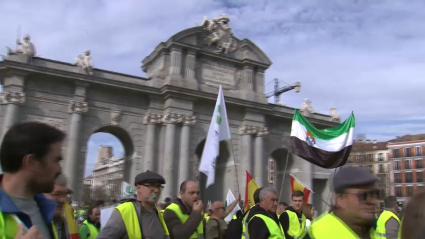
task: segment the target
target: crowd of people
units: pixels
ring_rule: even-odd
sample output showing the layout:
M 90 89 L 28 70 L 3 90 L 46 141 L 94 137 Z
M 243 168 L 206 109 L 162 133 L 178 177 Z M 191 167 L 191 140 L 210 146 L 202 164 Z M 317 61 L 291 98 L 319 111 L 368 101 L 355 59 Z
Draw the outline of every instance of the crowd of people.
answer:
M 129 198 L 120 202 L 105 225 L 100 227 L 100 217 L 102 202 L 84 209 L 86 217 L 78 227 L 77 238 L 69 218 L 64 213 L 70 201 L 69 196 L 72 192 L 67 186 L 66 177 L 61 174 L 62 147 L 65 136 L 63 132 L 43 123 L 29 122 L 12 126 L 4 135 L 0 150 L 0 160 L 3 171 L 0 187 L 0 238 L 31 239 L 95 239 L 118 239 L 122 238 L 135 239 L 182 239 L 195 238 L 218 239 L 236 238 L 249 239 L 285 238 L 324 239 L 374 239 L 389 238 L 414 239 L 425 238 L 425 230 L 423 226 L 425 211 L 425 192 L 418 193 L 407 204 L 400 214 L 396 197 L 391 195 L 384 198 L 385 209 L 378 213 L 379 192 L 376 188 L 376 182 L 380 179 L 361 167 L 343 167 L 334 175 L 332 206 L 330 210 L 315 218 L 316 211 L 313 205 L 304 202 L 304 194 L 296 190 L 291 196 L 290 205 L 279 201 L 276 189 L 269 187 L 259 188 L 254 194 L 254 203 L 247 211 L 239 210 L 228 223 L 224 220 L 241 201 L 240 195 L 229 205 L 217 200 L 207 207 L 200 198 L 199 184 L 188 179 L 180 184 L 179 197 L 172 200 L 168 197 L 163 203 L 159 203 L 163 187 L 167 183 L 163 177 L 156 172 L 146 171 L 136 176 L 134 182 L 137 193 L 135 198 Z

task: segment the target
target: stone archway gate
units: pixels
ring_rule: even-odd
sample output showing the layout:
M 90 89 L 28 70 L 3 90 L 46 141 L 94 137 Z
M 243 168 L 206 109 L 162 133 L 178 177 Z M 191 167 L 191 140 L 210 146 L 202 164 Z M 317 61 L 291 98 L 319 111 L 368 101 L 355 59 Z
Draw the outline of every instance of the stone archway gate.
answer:
M 236 168 L 229 161 L 224 196 L 228 187 L 236 192 L 236 181 L 238 179 L 241 193 L 245 192 L 245 170 L 249 171 L 260 185 L 267 185 L 266 167 L 268 156 L 275 149 L 288 146 L 288 137 L 294 109 L 282 106 L 268 104 L 264 91 L 265 70 L 271 65 L 270 59 L 249 39 L 240 40 L 232 36 L 232 47 L 226 51 L 217 51 L 221 48 L 213 42 L 209 45 L 205 44 L 204 39 L 211 39 L 209 32 L 201 26 L 187 29 L 176 34 L 167 41 L 159 44 L 151 54 L 144 59 L 142 68 L 147 74 L 146 78 L 117 73 L 99 69 L 87 69 L 67 63 L 36 57 L 19 54 L 4 56 L 0 64 L 0 77 L 3 88 L 1 99 L 2 104 L 0 118 L 2 126 L 2 136 L 14 123 L 32 120 L 45 122 L 66 131 L 68 135 L 65 147 L 63 170 L 70 179 L 70 187 L 79 199 L 82 188 L 87 142 L 91 134 L 104 127 L 115 127 L 127 133 L 132 142 L 125 142 L 124 148 L 133 152 L 126 152 L 126 166 L 124 178 L 132 184 L 135 174 L 145 170 L 154 170 L 159 172 L 167 179 L 167 183 L 162 196 L 177 196 L 179 184 L 184 180 L 194 178 L 194 172 L 197 162 L 192 161 L 197 144 L 206 137 L 218 90 L 217 86 L 221 84 L 224 89 L 234 152 L 239 178 L 234 178 Z M 324 172 L 299 160 L 293 166 L 304 169 L 296 175 L 310 185 L 317 172 Z M 333 125 L 328 115 L 313 113 L 308 117 L 318 128 Z

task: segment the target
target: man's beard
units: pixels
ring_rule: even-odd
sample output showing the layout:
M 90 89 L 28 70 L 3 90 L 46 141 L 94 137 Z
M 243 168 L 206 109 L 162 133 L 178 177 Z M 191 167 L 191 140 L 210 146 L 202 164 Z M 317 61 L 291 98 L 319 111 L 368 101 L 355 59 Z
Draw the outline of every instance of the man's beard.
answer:
M 53 180 L 51 183 L 39 183 L 34 180 L 30 180 L 32 181 L 29 181 L 28 186 L 31 191 L 36 194 L 45 193 L 51 193 L 54 189 L 54 184 Z

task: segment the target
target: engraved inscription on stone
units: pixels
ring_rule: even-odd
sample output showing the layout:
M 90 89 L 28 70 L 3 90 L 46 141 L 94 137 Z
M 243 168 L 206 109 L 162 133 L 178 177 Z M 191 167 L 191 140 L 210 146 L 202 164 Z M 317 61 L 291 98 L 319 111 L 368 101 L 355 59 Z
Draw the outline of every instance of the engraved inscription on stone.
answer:
M 206 84 L 212 86 L 217 87 L 221 84 L 223 88 L 227 89 L 232 88 L 234 87 L 235 75 L 235 70 L 223 67 L 217 64 L 211 63 L 203 63 L 202 68 L 202 78 L 205 83 Z

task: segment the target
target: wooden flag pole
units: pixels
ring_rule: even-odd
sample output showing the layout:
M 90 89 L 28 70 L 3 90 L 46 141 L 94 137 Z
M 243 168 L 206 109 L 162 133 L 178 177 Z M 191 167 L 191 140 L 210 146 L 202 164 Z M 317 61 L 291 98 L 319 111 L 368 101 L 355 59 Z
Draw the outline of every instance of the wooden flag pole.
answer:
M 284 170 L 283 175 L 281 186 L 279 194 L 279 203 L 281 199 L 281 196 L 283 189 L 285 179 L 286 175 L 286 171 L 289 159 L 289 155 L 290 153 L 288 149 L 287 158 L 286 156 L 286 161 Z

